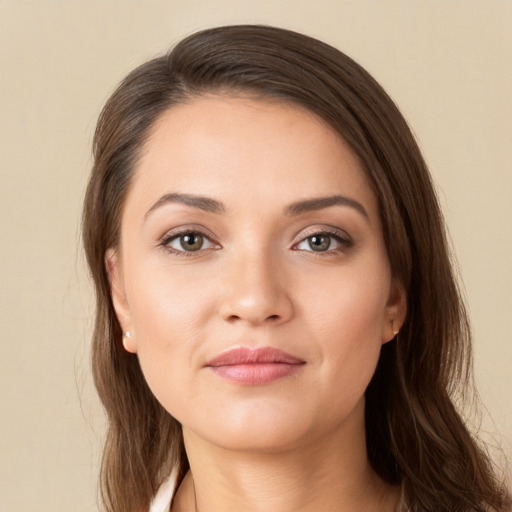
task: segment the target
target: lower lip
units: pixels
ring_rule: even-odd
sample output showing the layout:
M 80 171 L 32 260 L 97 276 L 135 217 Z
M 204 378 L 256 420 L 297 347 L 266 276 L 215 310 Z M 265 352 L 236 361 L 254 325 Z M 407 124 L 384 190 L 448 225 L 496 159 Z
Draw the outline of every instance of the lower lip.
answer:
M 239 384 L 253 386 L 268 384 L 282 378 L 291 376 L 299 371 L 303 364 L 273 363 L 254 363 L 250 364 L 244 364 L 209 367 L 216 374 L 228 380 L 233 381 Z

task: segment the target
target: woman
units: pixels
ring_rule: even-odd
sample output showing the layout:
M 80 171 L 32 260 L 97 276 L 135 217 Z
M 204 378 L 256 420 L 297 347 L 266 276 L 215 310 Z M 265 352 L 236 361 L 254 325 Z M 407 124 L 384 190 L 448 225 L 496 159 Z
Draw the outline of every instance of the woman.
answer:
M 232 26 L 202 31 L 184 40 L 166 56 L 152 60 L 132 72 L 111 96 L 100 117 L 94 141 L 94 164 L 84 207 L 84 242 L 97 293 L 97 315 L 93 343 L 93 366 L 96 385 L 110 420 L 102 467 L 102 495 L 108 511 L 201 511 L 254 510 L 463 511 L 510 510 L 510 498 L 484 451 L 467 429 L 453 403 L 466 393 L 470 379 L 470 337 L 467 318 L 451 269 L 441 214 L 426 166 L 406 122 L 385 92 L 360 66 L 332 47 L 297 33 L 263 26 Z

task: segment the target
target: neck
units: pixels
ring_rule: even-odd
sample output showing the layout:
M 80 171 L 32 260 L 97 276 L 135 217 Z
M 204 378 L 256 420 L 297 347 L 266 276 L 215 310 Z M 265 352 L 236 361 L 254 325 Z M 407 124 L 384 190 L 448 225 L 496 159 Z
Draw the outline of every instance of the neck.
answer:
M 257 512 L 276 510 L 283 512 L 337 512 L 394 511 L 398 498 L 398 490 L 384 483 L 375 473 L 367 460 L 364 421 L 347 432 L 347 428 L 328 433 L 308 444 L 301 443 L 284 450 L 270 453 L 233 451 L 209 443 L 184 429 L 184 438 L 191 469 L 181 486 L 174 502 L 173 511 L 222 512 L 240 511 Z

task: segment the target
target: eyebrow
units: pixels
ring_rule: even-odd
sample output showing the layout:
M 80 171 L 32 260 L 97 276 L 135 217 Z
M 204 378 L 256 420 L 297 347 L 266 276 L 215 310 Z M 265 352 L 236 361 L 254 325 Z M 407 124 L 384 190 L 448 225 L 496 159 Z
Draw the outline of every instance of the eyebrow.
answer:
M 225 209 L 222 203 L 213 199 L 206 197 L 197 195 L 178 193 L 170 193 L 161 197 L 145 214 L 145 218 L 147 218 L 149 214 L 158 208 L 166 204 L 173 203 L 179 203 L 213 213 L 219 214 L 224 213 Z
M 341 195 L 334 195 L 330 196 L 322 197 L 298 201 L 291 204 L 285 208 L 285 215 L 294 216 L 309 212 L 318 210 L 334 206 L 347 206 L 353 208 L 367 219 L 369 219 L 369 215 L 363 205 L 354 199 Z
M 327 196 L 297 201 L 287 206 L 283 213 L 288 216 L 296 216 L 313 211 L 319 210 L 334 206 L 347 206 L 354 209 L 367 219 L 370 219 L 367 212 L 363 205 L 354 199 L 341 195 Z M 212 213 L 221 214 L 227 211 L 222 203 L 214 199 L 198 195 L 179 193 L 170 193 L 161 197 L 145 214 L 146 219 L 151 212 L 164 205 L 171 203 L 179 203 L 206 211 Z

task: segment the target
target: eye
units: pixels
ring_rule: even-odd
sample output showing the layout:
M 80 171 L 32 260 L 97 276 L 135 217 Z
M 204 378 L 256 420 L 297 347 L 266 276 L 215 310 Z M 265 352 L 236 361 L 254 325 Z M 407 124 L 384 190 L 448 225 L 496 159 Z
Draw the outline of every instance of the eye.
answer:
M 326 232 L 319 232 L 311 235 L 304 239 L 296 245 L 296 249 L 307 251 L 320 252 L 341 251 L 351 246 L 352 242 L 347 237 L 343 237 L 337 234 Z
M 203 233 L 196 231 L 187 231 L 166 237 L 162 242 L 162 246 L 174 253 L 190 253 L 213 248 L 218 248 L 219 246 L 215 244 Z

